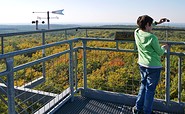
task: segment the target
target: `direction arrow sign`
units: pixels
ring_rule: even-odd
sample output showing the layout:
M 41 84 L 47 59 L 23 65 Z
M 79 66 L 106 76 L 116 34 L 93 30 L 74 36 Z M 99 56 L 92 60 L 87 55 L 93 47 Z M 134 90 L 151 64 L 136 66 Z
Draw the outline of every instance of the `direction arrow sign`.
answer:
M 64 15 L 63 13 L 64 9 L 60 10 L 52 11 L 52 13 Z

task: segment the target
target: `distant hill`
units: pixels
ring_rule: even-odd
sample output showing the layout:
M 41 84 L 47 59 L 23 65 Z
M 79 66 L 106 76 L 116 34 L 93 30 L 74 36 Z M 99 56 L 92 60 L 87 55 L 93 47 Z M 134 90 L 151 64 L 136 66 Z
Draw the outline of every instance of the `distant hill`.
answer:
M 5 33 L 19 32 L 30 31 L 35 31 L 36 30 L 36 26 L 34 25 L 0 25 L 0 34 Z M 51 24 L 50 27 L 50 29 L 58 29 L 70 27 L 79 27 L 79 25 L 67 24 L 68 25 L 55 24 Z M 43 29 L 47 29 L 47 25 L 39 25 L 38 27 L 40 30 Z
M 103 23 L 92 24 L 88 23 L 90 24 L 52 24 L 50 25 L 50 29 L 59 29 L 73 27 L 87 26 L 94 27 L 116 27 L 114 28 L 119 27 L 136 27 L 136 24 L 130 23 L 131 24 L 127 23 L 122 23 L 118 24 L 105 23 L 107 24 Z M 0 34 L 5 33 L 21 32 L 28 31 L 34 31 L 36 30 L 36 26 L 34 25 L 0 25 Z M 165 23 L 163 24 L 159 25 L 165 27 L 167 26 L 174 27 L 182 28 L 185 28 L 185 23 Z M 48 26 L 46 25 L 40 25 L 37 27 L 41 30 L 42 29 L 47 29 Z

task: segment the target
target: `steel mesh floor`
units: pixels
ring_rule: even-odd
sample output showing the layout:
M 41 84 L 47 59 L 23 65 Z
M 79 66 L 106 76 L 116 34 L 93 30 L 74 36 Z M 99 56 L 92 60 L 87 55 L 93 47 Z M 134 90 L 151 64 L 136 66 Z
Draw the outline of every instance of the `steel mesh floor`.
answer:
M 68 102 L 58 110 L 55 114 L 132 114 L 132 108 L 131 106 L 127 106 L 122 104 L 120 104 L 109 102 L 104 101 L 90 98 L 80 96 L 76 96 L 74 99 L 74 102 Z M 169 114 L 162 112 L 155 111 L 154 110 L 155 114 Z
M 133 107 L 125 106 L 122 104 L 117 104 L 109 102 L 93 99 L 80 96 L 77 97 L 75 97 L 74 102 L 68 102 L 58 110 L 55 114 L 132 114 L 131 108 Z

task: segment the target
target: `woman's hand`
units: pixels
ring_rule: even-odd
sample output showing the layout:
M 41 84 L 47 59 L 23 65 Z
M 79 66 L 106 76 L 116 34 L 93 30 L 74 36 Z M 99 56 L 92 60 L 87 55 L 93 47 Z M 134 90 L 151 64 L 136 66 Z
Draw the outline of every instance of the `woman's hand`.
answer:
M 169 47 L 169 46 L 170 45 L 166 44 L 162 46 L 166 51 Z

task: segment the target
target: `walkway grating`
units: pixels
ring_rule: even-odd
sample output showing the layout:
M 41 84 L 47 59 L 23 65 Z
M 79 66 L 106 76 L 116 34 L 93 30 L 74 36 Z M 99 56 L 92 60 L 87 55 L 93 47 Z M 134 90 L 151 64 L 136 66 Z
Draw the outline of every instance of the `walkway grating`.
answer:
M 85 97 L 79 96 L 75 96 L 74 101 L 75 102 L 71 102 L 69 101 L 58 110 L 55 114 L 132 114 L 132 107 L 130 106 L 126 106 L 122 104 L 115 103 L 99 100 Z M 154 113 L 157 114 L 166 114 L 168 113 L 156 112 Z
M 131 107 L 122 105 L 123 104 L 118 104 L 104 101 L 88 98 L 80 96 L 74 98 L 74 102 L 68 102 L 58 110 L 55 114 L 132 114 L 131 111 Z

